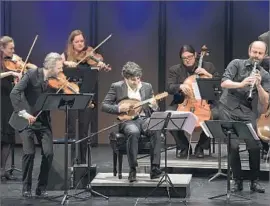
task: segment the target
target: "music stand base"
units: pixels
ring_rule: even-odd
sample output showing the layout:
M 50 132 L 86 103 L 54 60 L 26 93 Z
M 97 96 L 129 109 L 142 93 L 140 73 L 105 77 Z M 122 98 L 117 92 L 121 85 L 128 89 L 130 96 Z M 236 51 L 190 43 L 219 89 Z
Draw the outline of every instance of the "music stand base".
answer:
M 215 179 L 221 176 L 227 177 L 227 174 L 223 173 L 220 169 L 218 172 L 211 177 L 208 181 L 210 182 Z
M 69 195 L 68 193 L 64 193 L 64 194 L 56 196 L 50 197 L 46 197 L 42 199 L 44 199 L 52 201 L 55 199 L 62 197 L 63 197 L 61 201 L 61 205 L 65 205 L 70 198 L 80 199 L 81 201 L 86 200 L 85 198 L 81 198 L 76 196 L 77 195 Z
M 12 171 L 22 172 L 22 170 L 17 168 L 13 165 L 14 166 L 12 166 L 8 169 L 5 171 L 8 172 L 11 174 L 14 172 Z
M 209 199 L 216 199 L 222 197 L 226 197 L 226 202 L 228 203 L 230 202 L 230 198 L 231 196 L 241 199 L 248 201 L 252 200 L 251 199 L 237 194 L 231 193 L 227 193 L 218 195 L 208 198 Z
M 76 196 L 81 194 L 86 193 L 86 192 L 91 194 L 92 195 L 87 198 L 87 199 L 92 197 L 93 196 L 97 196 L 102 197 L 107 200 L 110 198 L 92 189 L 92 186 L 89 184 L 88 184 L 86 189 L 85 190 L 78 193 L 74 194 Z
M 180 194 L 176 191 L 174 186 L 168 174 L 168 173 L 165 172 L 161 178 L 158 184 L 157 185 L 145 198 L 146 199 L 157 190 L 158 187 L 159 189 L 160 185 L 162 185 L 165 181 L 166 185 L 166 188 L 169 199 L 170 201 L 171 199 L 169 188 L 171 187 L 176 194 L 180 196 Z M 185 204 L 187 206 L 187 201 L 185 200 L 180 201 Z

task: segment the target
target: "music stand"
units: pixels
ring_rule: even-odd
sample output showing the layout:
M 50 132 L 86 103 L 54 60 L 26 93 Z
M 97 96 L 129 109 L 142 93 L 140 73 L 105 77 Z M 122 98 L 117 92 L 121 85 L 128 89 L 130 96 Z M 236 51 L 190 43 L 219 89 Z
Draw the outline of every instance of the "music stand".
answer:
M 230 155 L 231 139 L 240 139 L 238 140 L 253 139 L 255 143 L 257 142 L 254 140 L 259 140 L 258 136 L 257 136 L 255 131 L 251 125 L 252 124 L 247 124 L 243 122 L 237 121 L 228 121 L 212 120 L 208 120 L 210 121 L 205 121 L 205 123 L 209 129 L 210 130 L 211 130 L 213 134 L 218 133 L 222 134 L 221 138 L 225 138 L 227 141 L 227 154 L 228 152 L 227 159 L 227 193 L 211 197 L 208 199 L 215 199 L 217 198 L 226 196 L 226 200 L 228 204 L 230 200 L 230 196 L 234 196 L 245 200 L 250 200 L 249 198 L 241 196 L 242 195 L 232 194 L 232 193 L 230 189 Z M 254 147 L 257 147 L 257 145 L 258 144 L 254 144 Z
M 146 196 L 146 198 L 150 196 L 157 188 L 165 182 L 166 184 L 167 193 L 170 200 L 170 196 L 169 185 L 173 189 L 175 193 L 180 195 L 175 189 L 173 184 L 168 174 L 167 167 L 167 159 L 166 132 L 169 130 L 184 130 L 190 134 L 192 133 L 195 127 L 197 120 L 196 116 L 193 113 L 189 112 L 167 111 L 165 112 L 155 112 L 151 115 L 147 130 L 155 131 L 159 131 L 161 130 L 164 135 L 165 155 L 165 167 L 164 169 L 165 173 L 164 173 L 156 187 Z M 186 200 L 182 201 L 186 206 Z
M 217 100 L 217 102 L 220 98 L 222 91 L 221 84 L 221 80 L 217 78 L 210 79 L 202 78 L 198 78 L 197 81 L 201 97 L 203 99 L 211 101 Z M 209 180 L 209 182 L 220 176 L 227 176 L 226 174 L 222 172 L 221 163 L 222 159 L 221 158 L 221 138 L 218 138 L 218 169 L 217 173 L 212 176 Z M 214 139 L 216 138 L 215 134 L 208 138 L 212 138 Z M 220 135 L 219 133 L 215 133 L 216 135 Z
M 97 93 L 98 92 L 97 87 L 98 75 L 98 71 L 95 67 L 91 67 L 87 65 L 80 65 L 80 64 L 75 68 L 69 67 L 65 67 L 63 70 L 64 74 L 66 75 L 70 82 L 74 82 L 78 85 L 80 89 L 80 93 Z M 80 164 L 81 163 L 82 155 L 81 157 L 82 151 L 82 145 L 80 144 L 76 146 L 76 161 L 80 160 Z M 79 110 L 77 114 L 76 113 L 76 117 L 71 123 L 75 124 L 76 119 L 80 119 L 81 114 L 82 116 L 87 115 L 84 111 Z M 88 107 L 87 111 L 92 109 L 91 115 L 95 116 L 93 113 L 97 114 L 97 107 L 95 106 L 95 107 L 90 109 Z M 92 102 L 95 105 L 97 101 L 98 95 L 96 95 L 95 96 Z M 92 117 L 88 117 L 89 119 L 92 118 L 87 126 L 89 126 L 93 120 Z M 98 130 L 98 128 L 92 128 L 91 126 L 91 133 L 92 131 L 93 130 Z M 80 123 L 76 129 L 76 130 L 80 130 Z
M 94 68 L 96 67 L 82 66 L 77 67 L 79 68 L 75 68 L 65 67 L 63 71 L 69 80 L 70 81 L 78 84 L 81 93 L 85 93 L 94 92 L 93 90 L 95 89 L 95 85 L 98 79 L 98 70 Z
M 59 196 L 52 197 L 49 199 L 54 199 L 63 196 L 61 203 L 63 206 L 67 200 L 71 197 L 76 197 L 68 194 L 68 140 L 68 116 L 69 110 L 85 109 L 89 104 L 90 101 L 92 101 L 94 94 L 43 94 L 37 101 L 37 103 L 35 107 L 37 111 L 56 110 L 64 110 L 66 114 L 65 125 L 65 156 L 64 165 L 65 169 L 64 176 L 64 194 Z

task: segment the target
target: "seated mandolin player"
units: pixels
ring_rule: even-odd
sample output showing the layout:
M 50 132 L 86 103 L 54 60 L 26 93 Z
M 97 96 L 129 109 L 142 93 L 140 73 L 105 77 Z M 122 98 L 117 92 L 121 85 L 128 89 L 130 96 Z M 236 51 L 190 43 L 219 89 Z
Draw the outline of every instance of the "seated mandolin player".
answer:
M 203 75 L 208 78 L 212 78 L 213 76 L 217 76 L 214 65 L 210 62 L 202 61 L 202 67 L 198 66 L 199 62 L 197 59 L 197 54 L 194 48 L 190 45 L 183 45 L 180 50 L 179 54 L 180 60 L 180 64 L 175 65 L 169 68 L 168 78 L 167 83 L 167 89 L 168 93 L 174 96 L 173 100 L 169 106 L 167 110 L 177 110 L 179 104 L 183 102 L 186 96 L 193 92 L 191 90 L 188 85 L 184 84 L 184 81 L 190 76 L 194 74 Z M 189 142 L 185 135 L 184 131 L 180 130 L 181 131 L 170 131 L 175 140 L 176 145 L 180 152 L 177 155 L 177 157 L 187 157 L 188 154 Z M 200 135 L 200 138 L 195 148 L 195 156 L 199 158 L 204 158 L 204 149 L 210 149 L 210 140 L 203 131 Z M 213 119 L 217 119 L 218 114 L 214 108 L 215 101 L 211 103 L 214 103 L 210 105 Z M 189 153 L 192 154 L 192 147 Z
M 136 167 L 138 166 L 137 162 L 138 144 L 138 140 L 141 134 L 145 134 L 145 135 L 150 137 L 151 141 L 151 149 L 150 153 L 151 157 L 151 166 L 150 179 L 159 178 L 161 174 L 160 165 L 161 139 L 161 132 L 157 131 L 153 131 L 147 130 L 147 126 L 152 112 L 158 110 L 158 106 L 155 100 L 151 100 L 149 104 L 143 106 L 141 111 L 136 118 L 123 122 L 119 127 L 119 131 L 124 134 L 127 138 L 127 156 L 129 164 L 130 169 L 128 178 L 130 183 L 136 181 Z M 136 99 L 142 101 L 153 98 L 153 91 L 151 83 L 141 82 L 142 72 L 142 68 L 134 62 L 127 62 L 123 67 L 122 71 L 122 75 L 124 80 L 113 83 L 112 84 L 102 104 L 102 111 L 107 113 L 120 115 L 129 111 L 132 105 L 129 103 L 125 103 L 121 104 L 120 102 L 125 99 Z

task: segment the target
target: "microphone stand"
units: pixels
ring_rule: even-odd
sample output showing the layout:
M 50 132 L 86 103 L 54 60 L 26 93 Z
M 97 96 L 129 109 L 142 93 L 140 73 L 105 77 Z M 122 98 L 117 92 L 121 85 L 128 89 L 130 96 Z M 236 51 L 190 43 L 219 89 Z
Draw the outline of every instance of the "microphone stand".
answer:
M 90 138 L 101 133 L 119 125 L 126 122 L 130 120 L 128 118 L 127 120 L 125 120 L 110 126 L 102 129 L 95 133 L 93 133 L 90 135 L 82 139 L 76 141 L 73 143 L 77 144 L 86 140 L 87 140 L 87 142 L 88 158 L 87 165 L 88 179 L 88 183 L 86 189 L 84 191 L 74 194 L 74 196 L 76 196 L 86 192 L 90 192 L 92 196 L 94 194 L 101 197 L 105 198 L 107 200 L 110 198 L 92 189 L 90 177 L 91 164 L 91 142 Z M 84 200 L 86 199 L 85 197 Z

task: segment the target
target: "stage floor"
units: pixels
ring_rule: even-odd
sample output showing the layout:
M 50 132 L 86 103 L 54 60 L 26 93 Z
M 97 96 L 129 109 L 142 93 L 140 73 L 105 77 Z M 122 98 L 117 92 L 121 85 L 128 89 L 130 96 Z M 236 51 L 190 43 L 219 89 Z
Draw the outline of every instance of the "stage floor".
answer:
M 210 200 L 207 198 L 226 192 L 226 180 L 219 178 L 212 182 L 209 182 L 207 177 L 202 173 L 195 169 L 189 169 L 189 172 L 184 174 L 188 174 L 192 173 L 193 176 L 190 185 L 190 197 L 188 200 L 188 205 L 193 206 L 197 205 L 204 206 L 221 206 L 225 205 L 223 201 L 215 200 Z M 95 197 L 86 201 L 81 201 L 70 199 L 69 205 L 79 206 L 79 205 L 108 206 L 128 206 L 141 205 L 145 206 L 154 205 L 158 206 L 173 205 L 183 205 L 178 198 L 172 199 L 171 205 L 168 201 L 168 198 L 164 197 L 153 197 L 146 199 L 142 197 L 111 197 L 108 201 L 98 197 Z M 46 200 L 42 200 L 36 199 L 26 200 L 21 197 L 21 191 L 22 187 L 20 179 L 21 179 L 21 174 L 16 172 L 15 174 L 19 179 L 16 181 L 3 181 L 0 186 L 1 194 L 1 206 L 10 206 L 25 205 L 29 206 L 36 205 L 44 206 L 55 205 L 60 205 L 56 203 Z M 100 146 L 96 148 L 93 148 L 92 153 L 93 164 L 97 164 L 97 173 L 108 173 L 112 172 L 112 151 L 110 146 Z M 269 181 L 261 181 L 262 185 L 266 188 L 266 194 L 251 194 L 249 191 L 249 182 L 245 180 L 243 195 L 251 198 L 252 202 L 235 202 L 233 197 L 230 205 L 240 206 L 241 205 L 269 206 L 270 198 L 270 186 Z M 37 148 L 33 176 L 33 190 L 35 189 L 40 165 L 40 148 Z M 22 152 L 21 148 L 16 148 L 15 157 L 15 162 L 17 167 L 21 168 L 21 156 Z M 171 151 L 169 160 L 174 162 L 169 163 L 173 166 L 177 165 L 182 160 L 174 158 L 175 154 L 175 151 Z M 126 157 L 124 157 L 123 166 L 123 173 L 127 173 L 129 170 Z M 49 191 L 49 195 L 57 195 L 63 194 L 63 191 Z M 147 160 L 139 160 L 140 167 L 144 168 L 141 164 L 148 162 Z M 72 194 L 79 191 L 70 190 L 69 193 Z M 206 162 L 207 157 L 201 161 Z M 195 161 L 195 159 L 191 157 L 191 161 Z M 137 172 L 145 172 L 139 170 Z
M 209 154 L 208 150 L 204 150 L 204 154 L 205 154 L 204 158 L 197 158 L 193 155 L 190 155 L 189 159 L 187 158 L 180 158 L 176 157 L 176 150 L 174 149 L 167 151 L 167 167 L 171 173 L 177 173 L 181 171 L 186 171 L 198 170 L 203 171 L 203 174 L 208 175 L 217 172 L 218 168 L 218 149 L 216 144 L 215 153 Z M 269 165 L 269 161 L 261 160 L 260 173 L 262 179 L 269 180 L 269 172 L 270 168 Z M 227 149 L 225 143 L 221 148 L 221 168 L 224 173 L 228 172 L 227 171 Z M 248 176 L 249 166 L 248 155 L 248 151 L 244 151 L 240 153 L 240 155 L 242 168 Z M 149 167 L 149 157 L 140 159 L 138 162 L 139 166 L 142 170 L 148 171 Z M 164 167 L 165 163 L 165 155 L 166 154 L 162 153 L 161 167 Z M 246 145 L 241 145 L 239 150 L 244 150 Z M 192 144 L 193 152 L 196 144 Z M 194 176 L 198 174 L 194 171 L 195 172 Z

